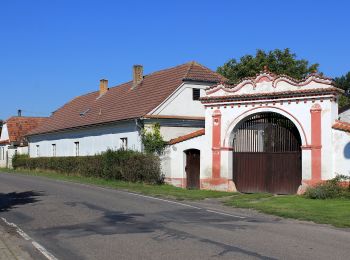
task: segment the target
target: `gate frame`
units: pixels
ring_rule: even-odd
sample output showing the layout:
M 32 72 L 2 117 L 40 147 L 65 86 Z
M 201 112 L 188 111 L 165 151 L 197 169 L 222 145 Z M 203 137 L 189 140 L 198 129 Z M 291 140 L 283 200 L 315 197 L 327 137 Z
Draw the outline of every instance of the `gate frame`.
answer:
M 229 148 L 224 150 L 221 153 L 222 158 L 222 162 L 227 168 L 227 177 L 232 180 L 233 185 L 236 190 L 235 184 L 232 179 L 233 169 L 233 153 L 232 149 L 233 141 L 233 134 L 236 129 L 245 121 L 245 119 L 255 114 L 263 113 L 268 112 L 273 112 L 281 115 L 285 117 L 291 121 L 297 127 L 301 140 L 301 154 L 302 176 L 302 180 L 311 178 L 309 173 L 310 163 L 310 158 L 308 149 L 309 145 L 308 140 L 303 127 L 297 118 L 296 118 L 290 113 L 281 108 L 269 106 L 265 106 L 259 107 L 252 108 L 242 113 L 234 119 L 231 122 L 224 131 L 223 142 L 223 147 Z M 301 182 L 299 189 L 303 188 Z
M 224 146 L 226 143 L 226 147 L 230 147 L 234 148 L 234 144 L 233 140 L 234 138 L 234 134 L 238 128 L 253 116 L 266 113 L 275 113 L 284 117 L 294 124 L 295 127 L 297 128 L 300 139 L 301 147 L 300 145 L 301 163 L 301 178 L 299 188 L 300 189 L 302 185 L 303 177 L 303 151 L 304 151 L 303 147 L 307 146 L 307 140 L 304 129 L 298 120 L 291 114 L 284 110 L 280 108 L 266 106 L 262 108 L 254 108 L 244 112 L 235 118 L 227 128 L 225 136 L 223 140 Z M 231 157 L 231 164 L 229 165 L 231 172 L 232 183 L 233 181 L 233 151 L 230 149 L 229 153 Z M 287 118 L 286 113 L 288 116 Z M 304 141 L 303 139 L 304 136 Z

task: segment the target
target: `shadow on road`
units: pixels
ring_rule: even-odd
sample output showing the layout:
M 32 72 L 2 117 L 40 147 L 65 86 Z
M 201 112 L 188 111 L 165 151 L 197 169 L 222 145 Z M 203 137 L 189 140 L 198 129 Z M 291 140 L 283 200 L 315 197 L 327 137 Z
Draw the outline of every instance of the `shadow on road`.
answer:
M 16 208 L 16 206 L 28 204 L 37 202 L 38 200 L 39 202 L 38 197 L 43 195 L 42 193 L 33 191 L 27 191 L 23 192 L 18 192 L 4 193 L 0 193 L 0 212 L 5 212 L 10 210 L 14 208 Z

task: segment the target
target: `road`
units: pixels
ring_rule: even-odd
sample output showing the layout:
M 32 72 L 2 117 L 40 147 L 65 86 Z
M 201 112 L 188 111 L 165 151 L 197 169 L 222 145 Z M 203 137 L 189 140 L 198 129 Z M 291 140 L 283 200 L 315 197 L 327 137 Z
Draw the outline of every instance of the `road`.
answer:
M 17 225 L 33 239 L 43 246 L 58 259 L 229 259 L 349 259 L 350 251 L 350 229 L 338 229 L 325 225 L 320 225 L 292 220 L 288 220 L 256 213 L 252 211 L 225 207 L 211 201 L 197 202 L 173 202 L 121 191 L 36 177 L 13 174 L 0 174 L 0 216 Z

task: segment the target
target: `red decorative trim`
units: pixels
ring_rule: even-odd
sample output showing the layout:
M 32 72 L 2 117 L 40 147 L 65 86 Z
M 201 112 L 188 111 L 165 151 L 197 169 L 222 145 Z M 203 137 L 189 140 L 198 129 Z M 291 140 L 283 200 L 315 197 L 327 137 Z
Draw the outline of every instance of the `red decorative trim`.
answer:
M 200 130 L 184 135 L 170 140 L 168 143 L 170 145 L 171 145 L 185 141 L 196 137 L 201 136 L 205 134 L 205 129 L 200 129 Z
M 313 96 L 326 95 L 335 95 L 343 91 L 339 89 L 334 87 L 330 87 L 328 88 L 324 88 L 306 89 L 291 91 L 270 92 L 266 92 L 247 94 L 232 95 L 214 96 L 207 96 L 201 98 L 202 103 L 222 102 L 227 101 L 243 101 L 248 100 L 246 101 L 261 99 L 268 99 L 275 98 L 273 99 L 284 98 L 288 98 L 303 97 L 307 96 L 309 97 Z
M 321 126 L 322 128 L 321 121 L 321 106 L 318 104 L 314 104 L 310 110 L 311 116 L 311 147 L 312 145 L 311 152 L 311 157 L 312 161 L 311 163 L 312 175 L 312 179 L 313 181 L 317 181 L 321 180 L 321 150 L 322 146 L 321 141 Z
M 349 123 L 342 121 L 336 120 L 332 127 L 334 129 L 347 132 L 350 132 L 350 123 Z
M 185 178 L 168 178 L 170 177 L 164 179 L 165 183 L 170 184 L 174 186 L 182 188 L 186 188 L 187 186 L 187 179 Z
M 220 148 L 221 146 L 221 114 L 220 110 L 215 110 L 213 113 L 212 118 L 213 122 L 212 129 L 213 127 L 212 140 L 212 178 L 220 178 L 220 174 L 221 154 Z

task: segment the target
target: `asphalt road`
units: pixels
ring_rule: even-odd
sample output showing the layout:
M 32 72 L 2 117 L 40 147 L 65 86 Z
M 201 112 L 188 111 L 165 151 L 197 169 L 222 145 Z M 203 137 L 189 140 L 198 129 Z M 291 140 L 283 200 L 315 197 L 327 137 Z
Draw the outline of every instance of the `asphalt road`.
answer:
M 0 174 L 0 216 L 16 224 L 25 232 L 42 245 L 58 259 L 257 259 L 350 259 L 350 229 L 338 229 L 328 226 L 283 219 L 256 213 L 253 211 L 228 208 L 212 201 L 198 202 L 173 202 L 130 193 L 97 187 L 52 180 L 44 178 L 18 175 Z

